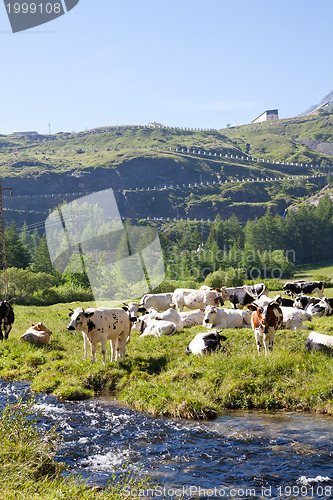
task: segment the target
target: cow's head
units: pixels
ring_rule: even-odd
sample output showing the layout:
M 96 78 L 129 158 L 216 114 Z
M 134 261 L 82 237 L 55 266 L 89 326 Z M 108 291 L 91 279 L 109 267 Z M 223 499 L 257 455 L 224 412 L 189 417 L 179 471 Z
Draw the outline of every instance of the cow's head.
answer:
M 205 310 L 205 313 L 203 322 L 207 324 L 209 324 L 213 322 L 213 319 L 215 319 L 217 311 L 218 311 L 218 307 L 212 306 L 207 306 Z
M 41 331 L 45 332 L 49 335 L 53 334 L 52 333 L 42 322 L 38 322 L 37 324 L 31 323 L 31 327 L 35 330 L 37 331 Z
M 251 311 L 258 316 L 257 317 L 258 322 L 263 329 L 263 332 L 266 333 L 268 332 L 268 327 L 273 327 L 277 329 L 280 325 L 283 315 L 280 306 L 277 302 L 272 302 L 266 306 L 259 306 L 255 304 L 250 304 L 246 307 Z
M 69 317 L 70 315 L 71 320 L 69 324 L 67 325 L 67 329 L 71 331 L 76 330 L 82 330 L 82 329 L 87 323 L 87 319 L 91 318 L 93 316 L 94 312 L 87 312 L 83 310 L 85 309 L 79 308 L 78 308 L 74 310 L 70 310 Z

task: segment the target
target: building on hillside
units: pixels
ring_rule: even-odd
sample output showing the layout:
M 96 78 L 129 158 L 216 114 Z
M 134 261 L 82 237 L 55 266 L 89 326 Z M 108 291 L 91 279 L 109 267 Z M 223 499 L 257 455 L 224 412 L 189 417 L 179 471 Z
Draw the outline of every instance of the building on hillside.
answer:
M 278 114 L 278 109 L 273 109 L 275 110 L 267 110 L 265 111 L 252 121 L 251 123 L 260 123 L 266 121 L 274 120 L 278 120 L 279 119 Z
M 333 101 L 326 101 L 326 102 L 319 106 L 314 110 L 311 112 L 310 112 L 308 116 L 313 115 L 319 114 L 322 111 L 331 111 L 333 108 Z
M 148 125 L 148 127 L 155 128 L 165 128 L 165 126 L 163 124 L 159 123 L 158 123 L 154 121 L 155 122 L 150 122 Z

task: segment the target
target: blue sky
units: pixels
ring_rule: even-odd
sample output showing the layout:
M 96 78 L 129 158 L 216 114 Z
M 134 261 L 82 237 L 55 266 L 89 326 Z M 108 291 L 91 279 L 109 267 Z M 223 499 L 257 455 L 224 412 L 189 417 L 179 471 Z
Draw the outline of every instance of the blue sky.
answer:
M 155 121 L 171 126 L 223 129 L 227 123 L 238 125 L 248 123 L 266 109 L 279 109 L 280 118 L 292 117 L 319 101 L 333 88 L 332 39 L 333 0 L 130 0 L 80 0 L 77 6 L 65 15 L 44 25 L 19 33 L 12 34 L 4 5 L 0 4 L 0 42 L 2 47 L 1 70 L 1 119 L 0 133 L 5 134 L 15 131 L 33 130 L 48 134 L 50 124 L 52 133 L 60 131 L 78 131 L 100 126 L 128 124 L 144 124 Z

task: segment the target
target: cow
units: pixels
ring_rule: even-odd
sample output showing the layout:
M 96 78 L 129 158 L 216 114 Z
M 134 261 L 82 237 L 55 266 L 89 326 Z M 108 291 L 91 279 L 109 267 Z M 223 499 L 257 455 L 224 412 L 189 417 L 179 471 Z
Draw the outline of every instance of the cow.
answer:
M 294 300 L 289 298 L 283 297 L 280 296 L 282 295 L 276 295 L 273 300 L 280 304 L 280 306 L 289 307 L 296 307 L 294 304 Z
M 311 320 L 312 316 L 307 312 L 301 309 L 293 307 L 279 306 L 283 314 L 283 328 L 287 330 L 291 330 L 295 331 L 300 330 L 306 330 L 307 326 L 302 324 L 304 320 Z
M 226 336 L 221 335 L 218 330 L 215 329 L 210 331 L 197 334 L 187 347 L 185 353 L 188 355 L 192 354 L 197 355 L 201 355 L 213 352 L 221 349 L 221 341 L 227 340 Z
M 37 345 L 45 345 L 50 343 L 50 337 L 52 333 L 42 322 L 38 322 L 37 324 L 31 323 L 31 327 L 21 336 L 20 340 L 31 343 Z
M 262 295 L 264 295 L 268 296 L 268 290 L 267 286 L 263 283 L 259 283 L 257 284 L 249 285 L 245 285 L 243 286 L 246 291 L 251 295 L 256 296 L 254 297 L 258 298 Z
M 296 296 L 293 306 L 303 309 L 308 312 L 315 317 L 321 317 L 326 315 L 329 316 L 333 314 L 333 299 L 329 299 L 325 297 L 321 299 L 300 294 L 300 295 Z
M 1 299 L 0 304 L 0 340 L 3 340 L 4 337 L 7 340 L 13 324 L 15 319 L 14 311 L 8 301 L 2 301 Z M 3 331 L 4 332 L 4 336 L 3 335 Z
M 313 317 L 320 317 L 332 315 L 332 309 L 329 304 L 325 297 L 318 302 L 318 303 L 314 304 L 310 304 L 306 311 Z
M 227 299 L 232 305 L 234 309 L 241 309 L 251 303 L 255 301 L 258 297 L 251 293 L 250 294 L 250 290 L 243 286 L 239 287 L 227 288 L 225 289 L 228 295 Z
M 205 312 L 205 309 L 196 309 L 194 310 L 182 312 L 178 312 L 182 320 L 182 328 L 200 325 L 201 325 L 203 321 Z
M 208 328 L 212 329 L 213 327 L 222 329 L 231 328 L 239 328 L 251 325 L 251 314 L 248 310 L 244 311 L 221 308 L 214 306 L 206 306 L 205 313 L 203 322 L 203 326 L 207 326 Z
M 310 294 L 317 293 L 320 298 L 324 297 L 323 291 L 324 293 L 324 286 L 322 281 L 312 281 L 298 280 L 300 281 L 288 282 L 284 284 L 283 289 L 286 293 L 290 295 L 295 296 L 301 293 Z
M 154 319 L 155 318 L 147 318 L 143 319 L 139 317 L 131 329 L 140 333 L 140 337 L 150 335 L 154 336 L 159 337 L 163 335 L 172 335 L 177 332 L 177 328 L 176 324 L 170 321 Z
M 258 354 L 260 354 L 262 347 L 264 343 L 265 355 L 273 351 L 274 338 L 276 330 L 283 328 L 283 314 L 279 304 L 276 302 L 272 302 L 265 306 L 259 306 L 255 304 L 250 304 L 246 307 L 252 312 L 251 319 L 251 325 L 254 331 Z
M 314 331 L 312 331 L 309 335 L 306 342 L 305 347 L 308 350 L 320 350 L 329 351 L 331 354 L 333 351 L 333 336 L 329 335 L 325 335 Z
M 171 308 L 167 309 L 166 311 L 160 312 L 153 308 L 148 310 L 146 315 L 140 317 L 140 319 L 144 318 L 146 319 L 153 318 L 153 319 L 169 321 L 175 323 L 177 327 L 177 329 L 179 329 L 183 328 L 183 321 L 180 315 L 175 309 Z
M 71 320 L 67 327 L 68 331 L 81 331 L 83 335 L 84 345 L 84 360 L 87 356 L 87 345 L 89 340 L 91 351 L 91 363 L 95 363 L 95 356 L 98 342 L 101 342 L 101 350 L 103 357 L 103 363 L 106 364 L 106 348 L 107 340 L 110 340 L 111 348 L 111 362 L 121 359 L 124 360 L 125 356 L 125 346 L 131 330 L 132 324 L 136 318 L 131 317 L 126 308 L 89 308 L 85 310 L 82 308 L 72 309 L 69 315 Z
M 143 306 L 142 308 L 139 303 L 135 302 L 131 302 L 127 303 L 123 302 L 123 304 L 127 309 L 131 316 L 137 317 L 139 312 L 143 313 L 147 311 L 146 310 Z
M 223 305 L 223 301 L 226 297 L 225 289 L 214 289 L 206 290 L 208 289 L 201 290 L 189 289 L 185 289 L 179 288 L 174 291 L 172 301 L 175 305 L 178 311 L 182 313 L 184 305 L 185 306 L 190 309 L 198 309 L 196 308 L 204 309 L 208 305 Z
M 159 293 L 157 294 L 147 294 L 142 297 L 140 301 L 140 307 L 143 308 L 147 309 L 151 307 L 153 307 L 159 311 L 164 311 L 171 307 L 172 301 L 172 293 Z

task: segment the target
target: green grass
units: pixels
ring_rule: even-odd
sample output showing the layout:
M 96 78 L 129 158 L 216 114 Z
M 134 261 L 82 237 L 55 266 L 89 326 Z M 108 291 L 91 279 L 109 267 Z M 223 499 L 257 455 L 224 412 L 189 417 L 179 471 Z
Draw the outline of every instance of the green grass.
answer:
M 331 280 L 333 285 L 333 266 L 331 261 L 321 262 L 315 264 L 313 263 L 309 264 L 305 264 L 298 268 L 296 268 L 296 273 L 293 279 L 306 279 L 311 280 L 316 279 L 316 280 L 320 279 L 329 283 Z
M 81 333 L 69 333 L 66 328 L 68 321 L 68 306 L 63 303 L 48 307 L 15 306 L 16 320 L 9 339 L 0 345 L 0 377 L 7 379 L 20 379 L 31 380 L 33 391 L 52 393 L 64 399 L 83 399 L 91 397 L 101 391 L 116 391 L 117 397 L 135 408 L 158 415 L 188 418 L 212 418 L 227 408 L 248 408 L 310 410 L 333 414 L 333 368 L 332 357 L 322 353 L 307 352 L 304 347 L 308 332 L 277 331 L 274 352 L 268 357 L 257 355 L 253 332 L 250 328 L 226 330 L 225 351 L 204 357 L 185 356 L 185 348 L 197 332 L 202 331 L 202 326 L 181 330 L 176 336 L 159 338 L 149 337 L 140 338 L 135 332 L 131 336 L 131 342 L 127 345 L 125 362 L 109 363 L 104 367 L 99 349 L 97 356 L 97 362 L 93 365 L 83 359 L 83 342 Z M 18 341 L 30 323 L 40 320 L 53 331 L 50 345 L 43 347 L 37 347 Z M 316 318 L 308 325 L 310 329 L 329 334 L 333 334 L 333 317 L 325 318 Z M 74 309 L 78 304 L 70 304 Z

